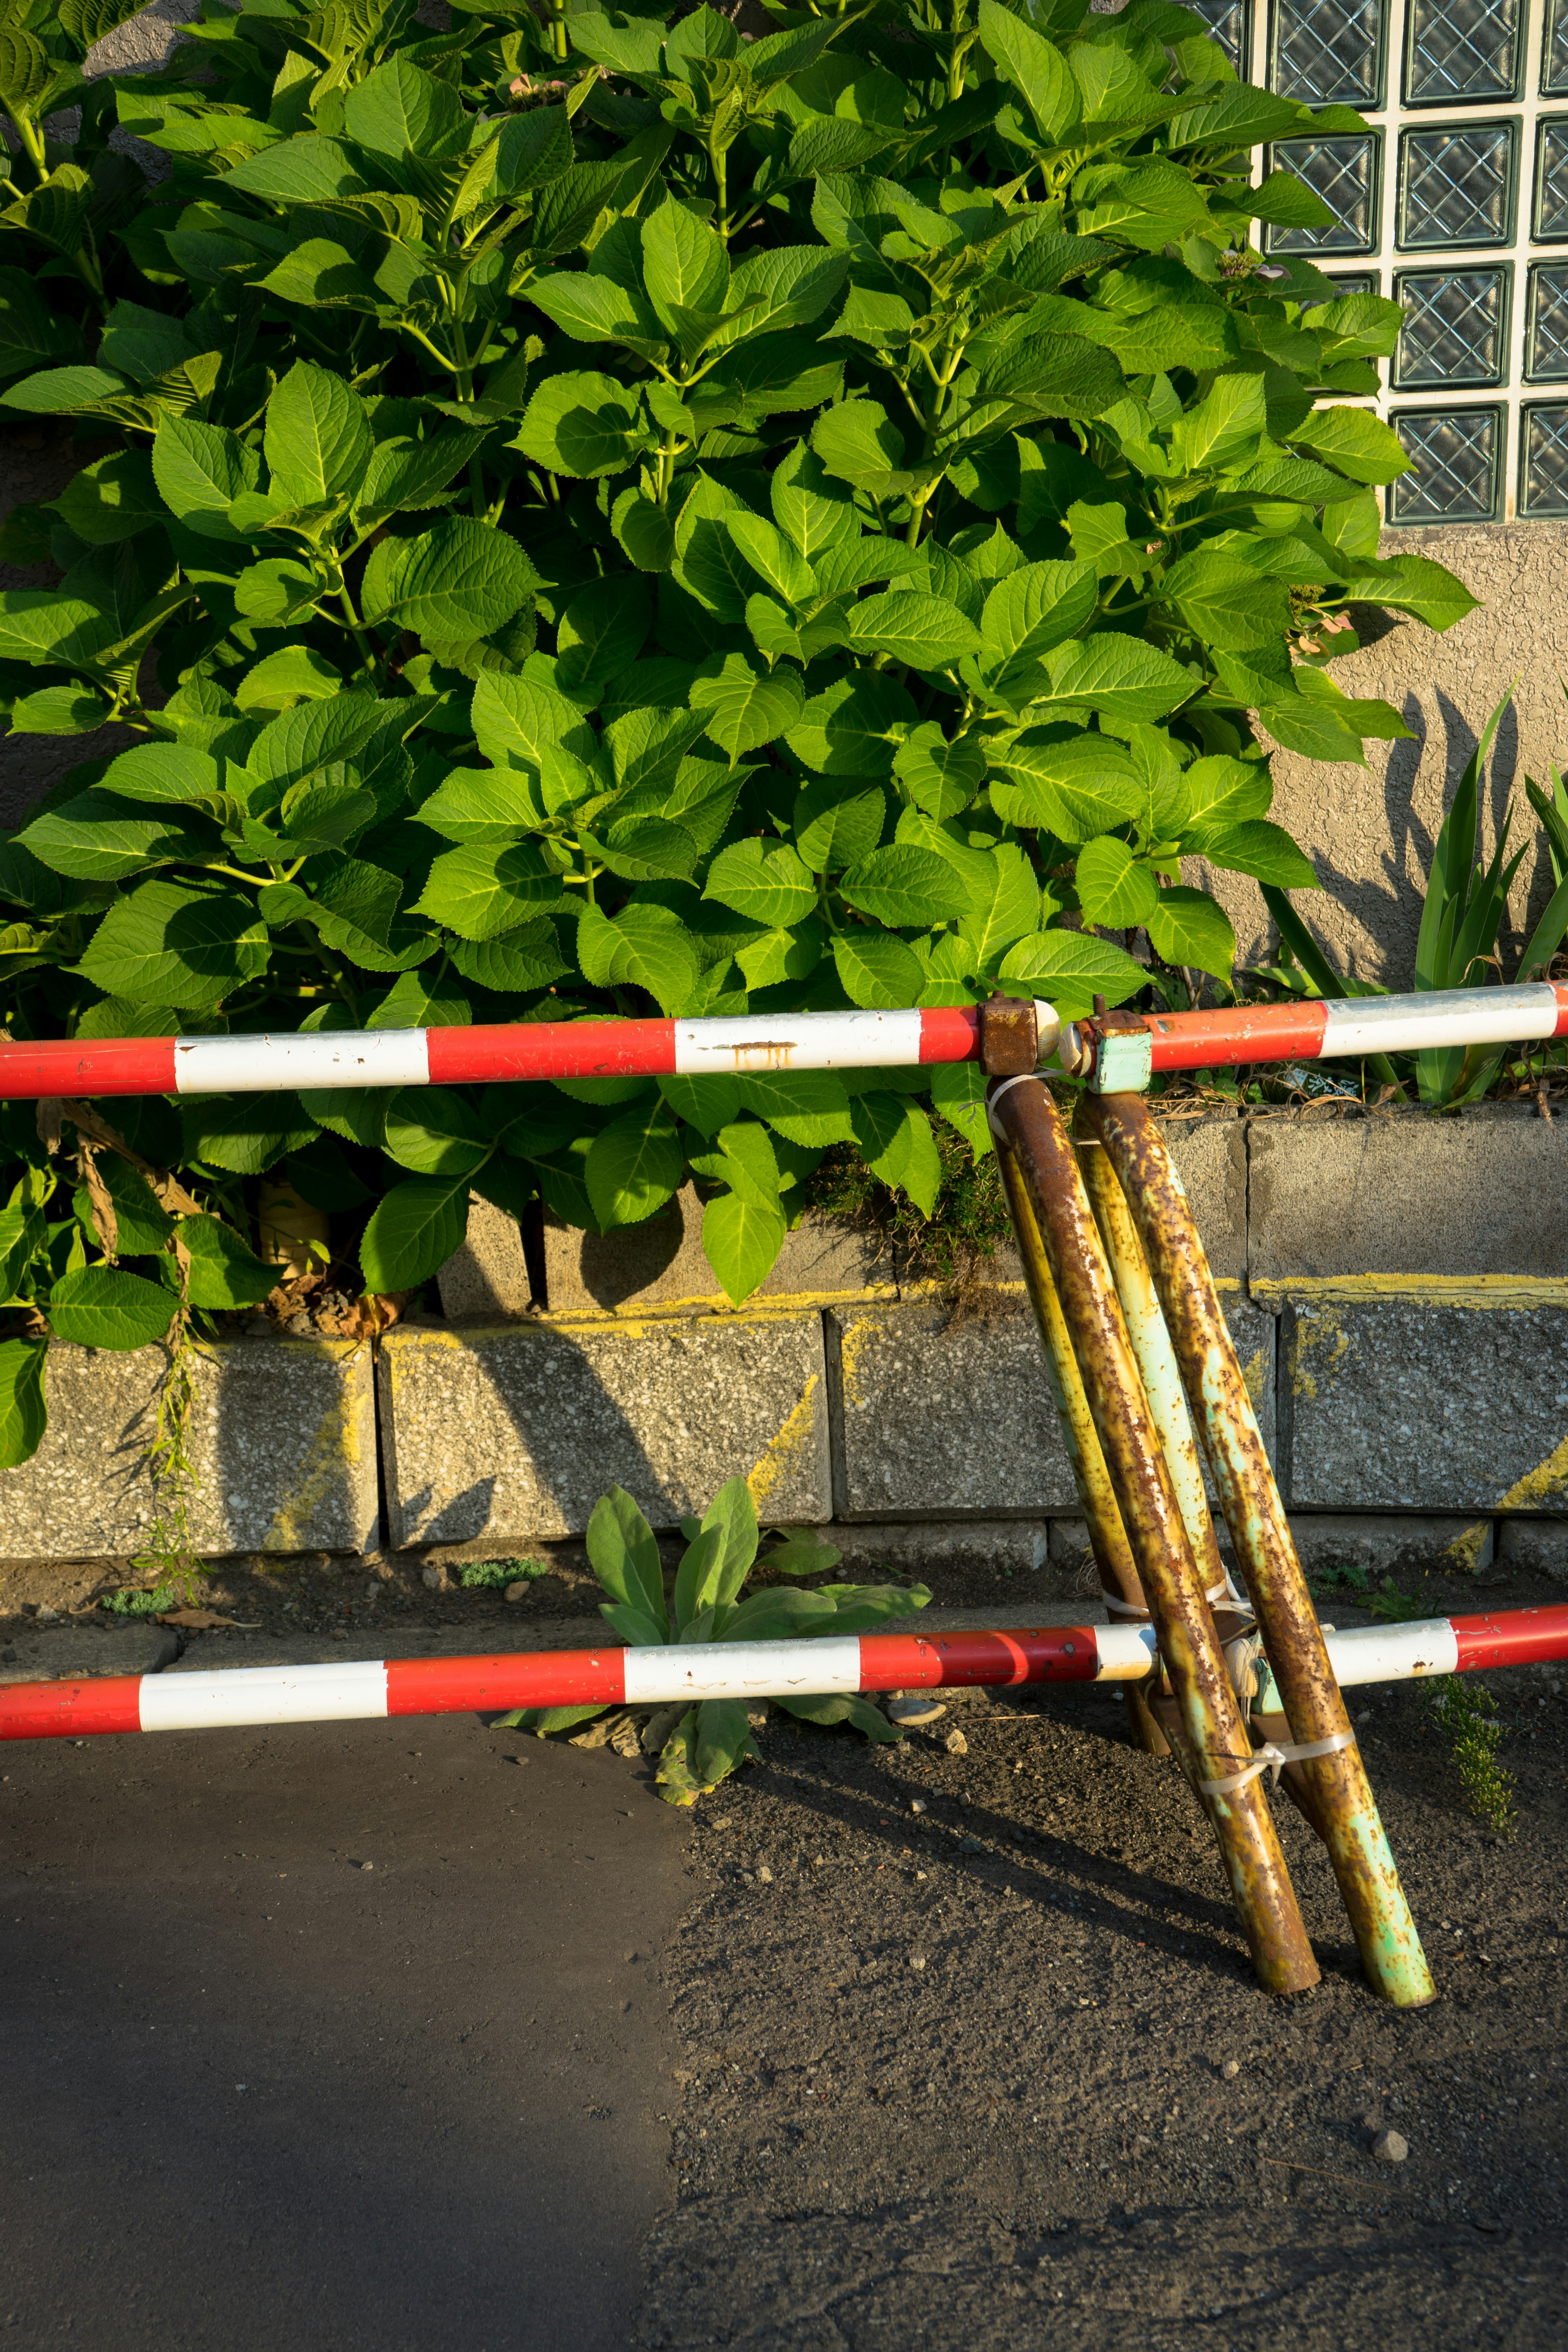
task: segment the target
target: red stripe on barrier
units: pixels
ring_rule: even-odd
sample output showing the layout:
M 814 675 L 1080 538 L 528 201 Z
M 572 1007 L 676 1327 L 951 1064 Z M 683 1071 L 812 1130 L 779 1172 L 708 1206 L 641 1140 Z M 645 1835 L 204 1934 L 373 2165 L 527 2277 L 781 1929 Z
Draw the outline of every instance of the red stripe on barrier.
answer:
M 431 1028 L 427 1034 L 430 1079 L 436 1084 L 638 1075 L 656 1076 L 675 1074 L 675 1022 L 651 1019 L 608 1022 L 551 1023 Z
M 1568 1657 L 1568 1603 L 1449 1619 L 1458 1642 L 1458 1669 L 1462 1672 Z
M 387 1715 L 391 1717 L 595 1704 L 622 1704 L 625 1697 L 625 1652 L 613 1649 L 387 1661 Z
M 141 1675 L 121 1675 L 82 1681 L 0 1685 L 0 1739 L 30 1739 L 140 1731 Z
M 976 1007 L 942 1007 L 921 1010 L 920 1064 L 954 1064 L 979 1058 L 979 1016 Z
M 938 1635 L 861 1635 L 861 1689 L 868 1691 L 963 1685 L 1094 1680 L 1098 1671 L 1098 1649 L 1094 1629 L 1088 1627 L 1051 1627 L 1041 1629 L 954 1633 Z
M 1297 1055 L 1310 1058 L 1321 1051 L 1328 1015 L 1322 1001 L 1233 1008 L 1171 1016 L 1160 1014 L 1144 1016 L 1152 1035 L 1152 1067 L 1157 1071 L 1237 1066 L 1255 1058 L 1272 1060 Z
M 78 1097 L 174 1093 L 176 1088 L 174 1038 L 90 1039 L 0 1045 L 0 1097 L 36 1098 L 45 1097 Z
M 1557 1019 L 1553 1035 L 1558 1038 L 1568 1036 L 1568 985 L 1557 982 L 1554 989 L 1557 1003 Z

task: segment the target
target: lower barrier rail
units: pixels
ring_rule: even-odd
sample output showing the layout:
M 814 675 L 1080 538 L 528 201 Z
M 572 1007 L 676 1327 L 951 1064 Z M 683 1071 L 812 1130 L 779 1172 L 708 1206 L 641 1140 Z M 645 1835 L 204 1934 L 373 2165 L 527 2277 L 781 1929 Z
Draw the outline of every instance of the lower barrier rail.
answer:
M 0 1685 L 0 1739 L 17 1740 L 487 1712 L 592 1704 L 620 1706 L 973 1686 L 1016 1687 L 1053 1683 L 1137 1684 L 1158 1670 L 1154 1632 L 1148 1623 L 849 1636 L 749 1643 L 595 1649 L 166 1673 Z M 1568 1604 L 1325 1632 L 1330 1660 L 1342 1688 L 1568 1658 Z M 1265 1662 L 1258 1661 L 1254 1713 L 1275 1712 L 1279 1703 Z

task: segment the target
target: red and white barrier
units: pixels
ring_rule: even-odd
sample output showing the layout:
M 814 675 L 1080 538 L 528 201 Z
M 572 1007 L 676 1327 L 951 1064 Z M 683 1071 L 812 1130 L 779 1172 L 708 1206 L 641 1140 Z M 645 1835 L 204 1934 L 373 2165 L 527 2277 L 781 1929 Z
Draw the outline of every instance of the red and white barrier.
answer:
M 678 1645 L 248 1668 L 0 1685 L 0 1740 L 145 1731 L 169 1731 L 590 1705 L 653 1705 L 722 1697 L 738 1699 L 961 1686 L 1135 1681 L 1153 1671 L 1153 1630 L 1145 1624 L 855 1636 L 694 1646 Z M 1342 1687 L 1568 1657 L 1568 1604 L 1329 1633 L 1330 1659 Z M 1269 1688 L 1265 1673 L 1258 1705 L 1267 1709 Z
M 608 1020 L 422 1029 L 0 1043 L 0 1097 L 186 1095 L 636 1076 L 763 1075 L 773 1072 L 966 1063 L 980 1059 L 979 1014 L 974 1006 L 881 1012 L 852 1010 L 721 1019 Z M 1542 983 L 1385 997 L 1296 1002 L 1187 1013 L 1142 1015 L 1156 1072 L 1568 1037 L 1568 986 Z M 1039 1003 L 1040 1035 L 1048 1048 L 1058 1034 L 1055 1011 Z M 1069 1028 L 1062 1038 L 1065 1065 L 1076 1067 L 1081 1035 Z

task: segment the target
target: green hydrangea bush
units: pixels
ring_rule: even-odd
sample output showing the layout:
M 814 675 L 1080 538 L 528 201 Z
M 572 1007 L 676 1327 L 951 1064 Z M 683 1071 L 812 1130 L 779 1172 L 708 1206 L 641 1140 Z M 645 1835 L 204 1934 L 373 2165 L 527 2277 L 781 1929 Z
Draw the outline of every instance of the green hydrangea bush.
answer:
M 81 84 L 84 48 L 128 8 L 24 0 L 0 33 L 0 96 L 19 135 L 0 227 L 0 406 L 68 423 L 89 457 L 57 501 L 11 517 L 0 553 L 59 566 L 59 586 L 0 594 L 0 695 L 14 731 L 109 738 L 0 846 L 11 1036 L 391 1025 L 972 1003 L 997 991 L 1050 997 L 1066 1013 L 1232 971 L 1231 927 L 1184 859 L 1310 888 L 1312 867 L 1269 815 L 1271 745 L 1337 763 L 1405 729 L 1387 704 L 1347 697 L 1330 674 L 1368 606 L 1448 626 L 1473 601 L 1436 562 L 1379 556 L 1376 489 L 1405 462 L 1367 401 L 1401 312 L 1257 247 L 1258 226 L 1325 217 L 1300 181 L 1252 162 L 1260 143 L 1359 124 L 1243 85 L 1190 10 L 881 0 L 844 15 L 775 8 L 776 31 L 749 40 L 707 6 L 682 17 L 468 5 L 433 32 L 401 4 L 208 5 L 160 74 Z M 4 1459 L 37 1443 L 40 1339 L 48 1329 L 129 1347 L 159 1336 L 190 1291 L 191 1229 L 236 1269 L 196 1303 L 243 1305 L 258 1294 L 245 1181 L 282 1167 L 310 1201 L 356 1218 L 363 1284 L 391 1293 L 425 1281 L 462 1241 L 470 1193 L 602 1232 L 645 1219 L 694 1177 L 709 1260 L 736 1302 L 766 1276 L 820 1154 L 843 1144 L 928 1213 L 942 1174 L 932 1114 L 986 1151 L 975 1074 L 957 1070 L 320 1094 L 99 1107 L 97 1160 L 123 1210 L 117 1251 L 25 1106 L 11 1106 Z M 118 126 L 163 152 L 167 175 L 149 183 L 109 138 Z M 138 1163 L 177 1171 L 187 1211 L 164 1211 Z M 65 103 L 82 107 L 76 143 L 56 151 L 41 124 Z

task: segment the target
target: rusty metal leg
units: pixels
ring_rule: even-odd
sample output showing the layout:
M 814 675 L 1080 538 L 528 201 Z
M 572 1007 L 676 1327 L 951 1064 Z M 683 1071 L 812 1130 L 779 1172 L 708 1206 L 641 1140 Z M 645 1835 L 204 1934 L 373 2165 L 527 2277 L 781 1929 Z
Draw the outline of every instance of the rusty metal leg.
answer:
M 988 1096 L 992 1126 L 1010 1148 L 1035 1217 L 1072 1342 L 1096 1430 L 1178 1705 L 1186 1743 L 1206 1779 L 1226 1779 L 1251 1758 L 1251 1747 L 1226 1666 L 1071 1144 L 1047 1088 L 1035 1076 L 994 1082 Z M 1267 1990 L 1282 1993 L 1305 1990 L 1320 1980 L 1259 1780 L 1216 1793 L 1210 1811 L 1256 1972 Z
M 1088 1402 L 1035 1216 L 1010 1149 L 998 1138 L 997 1158 L 1024 1273 L 1042 1344 L 1046 1366 L 1104 1596 L 1114 1615 L 1145 1618 L 1149 1613 Z M 1169 1746 L 1138 1685 L 1130 1682 L 1123 1691 L 1130 1729 L 1136 1744 L 1150 1754 L 1167 1754 Z
M 1089 1099 L 1088 1108 L 1137 1223 L 1265 1642 L 1296 1743 L 1344 1740 L 1335 1752 L 1303 1760 L 1321 1829 L 1369 1980 L 1380 1994 L 1400 2007 L 1418 2005 L 1435 1999 L 1435 1990 L 1329 1659 L 1237 1360 L 1179 1179 L 1144 1100 L 1124 1093 Z

